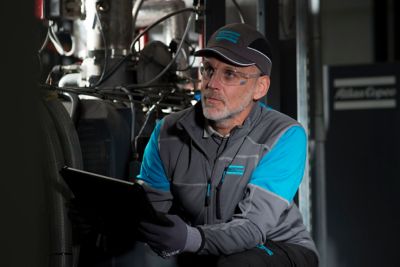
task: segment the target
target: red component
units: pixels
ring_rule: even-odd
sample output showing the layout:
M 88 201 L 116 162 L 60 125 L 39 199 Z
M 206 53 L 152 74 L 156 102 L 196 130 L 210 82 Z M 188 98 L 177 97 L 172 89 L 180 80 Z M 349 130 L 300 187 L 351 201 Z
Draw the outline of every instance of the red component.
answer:
M 43 20 L 44 18 L 44 0 L 35 0 L 34 13 L 36 18 Z
M 149 40 L 149 38 L 148 33 L 145 33 L 139 40 L 140 44 L 141 49 L 142 48 L 147 44 L 148 44 Z M 142 33 L 144 29 L 140 29 L 139 32 L 140 33 Z
M 203 33 L 199 34 L 198 39 L 199 50 L 200 49 L 201 49 L 205 47 L 204 39 L 204 35 Z

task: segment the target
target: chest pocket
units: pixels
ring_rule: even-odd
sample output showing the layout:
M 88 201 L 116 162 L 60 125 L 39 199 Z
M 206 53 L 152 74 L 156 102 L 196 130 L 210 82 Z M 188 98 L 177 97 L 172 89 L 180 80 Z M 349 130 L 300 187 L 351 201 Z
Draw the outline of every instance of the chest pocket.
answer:
M 224 222 L 232 218 L 235 213 L 237 208 L 240 201 L 244 199 L 247 185 L 252 174 L 265 150 L 263 146 L 246 140 L 238 153 L 235 157 L 228 160 L 229 163 L 225 162 L 228 166 L 224 170 L 222 177 L 216 188 L 216 217 L 218 221 Z M 223 161 L 223 158 L 219 159 Z
M 254 160 L 246 159 L 247 162 L 243 161 L 239 164 L 232 164 L 225 168 L 221 179 L 216 187 L 216 216 L 217 220 L 226 221 L 230 219 L 234 215 L 236 207 L 240 201 L 244 198 L 246 187 L 250 178 L 251 174 L 254 169 Z

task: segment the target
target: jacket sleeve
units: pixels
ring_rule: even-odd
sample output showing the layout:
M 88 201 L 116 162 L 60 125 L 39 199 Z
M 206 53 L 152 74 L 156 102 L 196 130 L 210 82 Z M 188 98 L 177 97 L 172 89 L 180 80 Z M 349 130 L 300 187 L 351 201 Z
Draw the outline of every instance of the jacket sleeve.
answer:
M 307 150 L 307 138 L 303 128 L 299 126 L 293 126 L 284 132 L 275 144 L 262 158 L 253 172 L 246 188 L 245 197 L 238 203 L 238 208 L 231 221 L 224 223 L 213 225 L 204 225 L 200 227 L 204 234 L 205 238 L 204 246 L 200 253 L 203 254 L 230 254 L 252 248 L 256 247 L 257 245 L 265 243 L 266 239 L 272 239 L 278 230 L 282 236 L 282 231 L 291 231 L 290 226 L 286 229 L 281 229 L 280 219 L 285 212 L 292 204 L 294 196 L 299 186 L 303 176 Z
M 170 191 L 170 183 L 166 175 L 160 158 L 158 141 L 161 128 L 165 120 L 160 120 L 157 124 L 151 135 L 150 139 L 146 146 L 144 153 L 140 171 L 140 173 L 137 177 L 138 180 L 142 180 L 144 183 L 144 187 L 146 191 L 149 198 L 156 210 L 163 212 L 168 212 L 172 204 L 172 195 Z

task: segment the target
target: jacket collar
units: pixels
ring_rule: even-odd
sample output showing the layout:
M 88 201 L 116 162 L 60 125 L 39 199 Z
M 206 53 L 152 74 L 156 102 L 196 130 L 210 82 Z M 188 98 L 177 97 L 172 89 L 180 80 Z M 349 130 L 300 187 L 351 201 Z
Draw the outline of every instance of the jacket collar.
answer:
M 188 109 L 188 112 L 182 117 L 178 120 L 177 124 L 178 128 L 185 130 L 194 141 L 200 143 L 201 138 L 204 138 L 204 130 L 207 124 L 205 122 L 205 118 L 203 114 L 201 102 L 199 101 L 196 105 Z M 243 125 L 235 127 L 230 134 L 230 139 L 233 140 L 247 136 L 250 132 L 257 124 L 260 117 L 262 108 L 259 102 L 256 102 L 249 115 L 245 120 Z

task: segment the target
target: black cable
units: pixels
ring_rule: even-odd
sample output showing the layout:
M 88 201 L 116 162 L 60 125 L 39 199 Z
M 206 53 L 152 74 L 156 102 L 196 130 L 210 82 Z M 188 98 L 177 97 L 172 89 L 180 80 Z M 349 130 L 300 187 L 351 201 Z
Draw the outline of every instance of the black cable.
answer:
M 42 44 L 39 50 L 38 51 L 39 54 L 41 54 L 45 48 L 49 40 L 49 33 L 50 29 L 48 28 L 47 30 L 45 39 Z
M 105 74 L 104 75 L 101 80 L 99 80 L 98 84 L 95 85 L 98 86 L 100 85 L 114 74 L 124 62 L 124 61 L 128 59 L 131 54 L 129 54 L 125 56 L 112 66 L 109 71 Z
M 136 0 L 133 5 L 132 12 L 133 16 L 132 14 L 133 21 L 132 19 L 133 28 L 133 32 L 135 31 L 136 23 L 139 12 L 140 9 L 144 1 L 145 0 Z
M 194 65 L 195 61 L 195 59 L 197 58 L 193 57 L 192 62 L 186 67 L 182 69 L 178 69 L 175 71 L 186 71 L 188 70 Z M 184 40 L 184 42 L 191 50 L 193 52 L 195 48 L 191 45 L 191 43 L 186 40 Z M 189 58 L 191 53 L 189 51 L 189 56 L 186 57 Z M 180 38 L 176 38 L 176 40 L 181 40 Z
M 108 49 L 106 39 L 103 28 L 101 22 L 98 12 L 97 7 L 95 9 L 95 19 L 96 19 L 99 26 L 100 32 L 102 37 L 104 49 L 104 62 L 101 74 L 99 78 L 95 84 L 94 87 L 96 87 L 100 85 L 103 82 L 106 69 L 107 69 L 108 61 Z
M 140 34 L 135 37 L 130 46 L 130 53 L 124 57 L 113 66 L 104 76 L 101 81 L 95 86 L 98 86 L 116 72 L 118 68 L 122 65 L 124 61 L 134 54 L 134 46 L 137 41 L 148 31 L 160 23 L 169 18 L 175 15 L 185 12 L 189 12 L 190 11 L 195 12 L 197 11 L 193 8 L 184 8 L 168 14 L 158 20 L 154 22 L 143 30 Z
M 43 70 L 43 64 L 42 60 L 41 55 L 45 48 L 48 43 L 49 39 L 49 29 L 48 27 L 46 34 L 46 36 L 37 54 L 38 58 L 39 66 L 39 71 L 40 77 L 41 77 Z
M 90 92 L 97 91 L 101 92 L 102 91 L 109 91 L 118 90 L 119 86 L 113 86 L 97 88 L 98 87 L 78 87 L 72 86 L 62 87 L 58 87 L 53 85 L 47 84 L 40 84 L 39 82 L 39 86 L 47 88 L 51 88 L 55 89 L 60 88 L 60 89 L 67 88 L 70 90 L 74 90 L 78 92 L 82 91 L 86 91 Z M 161 83 L 159 84 L 154 84 L 146 86 L 144 85 L 132 84 L 128 85 L 124 85 L 124 88 L 135 90 L 136 89 L 141 89 L 162 88 L 176 88 L 176 84 L 174 83 Z
M 54 66 L 53 66 L 49 73 L 48 74 L 48 75 L 45 82 L 46 84 L 50 84 L 50 81 L 52 77 L 51 77 L 53 73 L 57 72 L 61 72 L 61 65 L 56 65 Z
M 75 50 L 75 42 L 73 37 L 71 36 L 70 35 L 71 41 L 71 48 L 69 51 L 65 51 L 62 44 L 54 31 L 53 26 L 56 25 L 53 21 L 49 21 L 49 25 L 48 27 L 49 31 L 48 32 L 48 36 L 54 47 L 58 53 L 62 56 L 68 56 L 66 57 L 72 56 Z
M 163 83 L 159 84 L 153 84 L 149 85 L 135 84 L 125 85 L 124 87 L 128 89 L 143 89 L 160 88 L 174 88 L 177 86 L 173 83 Z M 104 88 L 99 88 L 99 90 L 110 89 L 116 88 L 114 87 L 106 87 Z
M 174 56 L 165 68 L 160 72 L 153 78 L 149 81 L 143 83 L 140 85 L 147 86 L 151 84 L 161 78 L 170 68 L 176 60 L 182 48 L 184 41 L 187 36 L 188 35 L 191 24 L 194 17 L 194 13 L 192 13 L 189 18 L 184 32 L 181 40 L 178 46 L 177 51 Z M 190 10 L 195 10 L 192 8 L 190 8 Z
M 138 139 L 142 134 L 146 126 L 153 111 L 167 95 L 171 94 L 175 92 L 175 90 L 171 90 L 173 91 L 163 91 L 166 93 L 160 95 L 160 99 L 150 107 L 146 114 L 146 118 L 135 139 L 134 146 L 136 152 L 137 150 L 137 145 Z
M 170 13 L 162 17 L 148 26 L 139 34 L 135 37 L 130 46 L 130 50 L 133 55 L 134 51 L 134 46 L 135 44 L 143 35 L 156 26 L 160 23 L 169 18 L 175 15 L 182 13 L 191 11 L 192 12 L 196 12 L 196 9 L 192 8 L 184 8 Z
M 127 95 L 135 96 L 139 96 L 143 97 L 149 94 L 148 90 L 137 93 L 139 92 L 137 90 L 133 92 L 128 90 L 124 92 L 121 90 L 121 86 L 112 87 L 106 88 L 92 88 L 72 87 L 68 86 L 64 87 L 59 87 L 54 85 L 48 84 L 39 84 L 39 87 L 49 90 L 64 92 L 68 92 L 77 94 L 90 95 L 120 95 L 129 96 Z M 171 92 L 175 92 L 177 88 L 175 84 L 159 84 L 157 85 L 153 85 L 149 87 L 139 87 L 135 89 L 149 89 L 154 88 L 173 89 L 167 91 Z M 139 101 L 137 102 L 143 104 L 143 101 Z M 126 86 L 124 86 L 125 89 L 130 89 Z M 154 96 L 161 96 L 155 93 Z
M 178 69 L 175 71 L 179 71 L 183 72 L 188 70 L 192 68 L 195 62 L 196 58 L 194 56 L 190 64 L 188 64 L 188 66 L 182 69 Z
M 145 93 L 126 93 L 116 88 L 114 92 L 87 91 L 83 90 L 77 90 L 64 87 L 58 87 L 50 85 L 41 84 L 42 89 L 45 90 L 59 92 L 63 93 L 64 92 L 72 93 L 82 95 L 86 95 L 99 98 L 99 99 L 106 100 L 125 102 L 134 104 L 143 105 L 145 104 L 143 100 L 145 98 L 153 99 L 154 100 L 149 102 L 145 105 L 150 106 L 155 106 L 151 110 L 158 106 L 163 107 L 169 107 L 172 105 L 169 103 L 161 103 L 165 98 L 165 97 L 172 92 L 169 90 L 164 90 L 164 93 L 160 93 L 156 94 L 149 98 L 149 95 Z M 142 99 L 138 100 L 133 98 L 129 98 L 129 96 L 135 97 L 139 97 Z M 184 106 L 180 107 L 184 109 Z M 175 89 L 171 91 L 174 92 Z
M 236 0 L 232 0 L 232 1 L 236 8 L 238 12 L 241 22 L 241 23 L 245 23 L 245 21 L 240 7 Z

